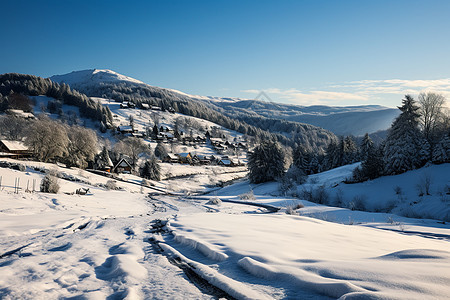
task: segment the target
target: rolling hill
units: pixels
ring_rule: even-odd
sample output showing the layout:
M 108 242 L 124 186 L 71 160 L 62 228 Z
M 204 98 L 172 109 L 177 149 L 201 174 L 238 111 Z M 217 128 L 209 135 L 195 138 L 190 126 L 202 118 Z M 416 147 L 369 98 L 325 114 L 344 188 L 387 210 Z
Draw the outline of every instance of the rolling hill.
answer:
M 323 128 L 332 132 L 337 135 L 350 135 L 361 136 L 367 132 L 371 133 L 388 129 L 399 111 L 395 109 L 377 105 L 350 106 L 344 107 L 322 106 L 317 105 L 311 106 L 303 106 L 248 99 L 190 95 L 176 90 L 151 86 L 140 81 L 120 74 L 110 70 L 91 69 L 91 70 L 76 71 L 62 75 L 57 75 L 50 77 L 51 80 L 60 83 L 65 83 L 78 90 L 90 96 L 107 96 L 121 100 L 129 100 L 122 97 L 124 93 L 131 96 L 135 99 L 144 98 L 156 98 L 163 96 L 175 99 L 189 100 L 201 102 L 214 110 L 233 118 L 237 118 L 241 120 L 248 118 L 262 117 L 270 119 L 289 121 L 308 124 Z M 145 93 L 137 92 L 137 89 L 146 89 Z M 117 91 L 112 94 L 111 89 Z

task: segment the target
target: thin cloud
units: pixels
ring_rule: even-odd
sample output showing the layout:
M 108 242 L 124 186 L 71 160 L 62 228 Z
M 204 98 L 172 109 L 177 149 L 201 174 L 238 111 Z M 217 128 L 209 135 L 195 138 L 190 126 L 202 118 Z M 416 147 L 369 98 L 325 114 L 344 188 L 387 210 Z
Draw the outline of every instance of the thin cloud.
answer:
M 330 105 L 338 103 L 344 100 L 347 101 L 356 101 L 360 102 L 370 100 L 367 96 L 359 94 L 353 93 L 342 92 L 332 91 L 315 91 L 305 92 L 295 89 L 290 89 L 284 90 L 276 88 L 270 88 L 263 91 L 270 95 L 274 95 L 278 98 L 286 101 L 292 103 L 305 105 L 318 104 Z M 242 92 L 254 94 L 258 94 L 262 91 L 258 90 L 249 89 L 251 90 L 243 90 Z
M 330 85 L 321 90 L 303 91 L 296 89 L 286 89 L 272 88 L 264 89 L 264 92 L 286 102 L 304 105 L 324 104 L 327 105 L 347 105 L 358 104 L 369 101 L 379 100 L 396 95 L 402 97 L 406 94 L 416 95 L 422 92 L 432 91 L 443 94 L 447 99 L 450 95 L 450 78 L 427 80 L 409 80 L 397 79 L 375 80 L 365 80 L 353 81 L 341 84 Z M 241 91 L 252 94 L 259 94 L 262 90 L 251 89 Z

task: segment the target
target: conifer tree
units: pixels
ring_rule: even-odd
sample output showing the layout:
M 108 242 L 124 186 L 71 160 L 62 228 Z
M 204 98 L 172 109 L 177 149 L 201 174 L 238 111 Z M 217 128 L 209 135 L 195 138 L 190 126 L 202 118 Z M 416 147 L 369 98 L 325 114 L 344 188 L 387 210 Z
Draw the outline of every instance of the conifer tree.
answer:
M 419 121 L 418 107 L 416 105 L 415 101 L 410 95 L 406 95 L 402 102 L 402 106 L 397 108 L 401 109 L 401 113 L 394 121 L 389 131 L 386 141 L 384 152 L 385 170 L 386 174 L 399 174 L 415 168 L 421 164 L 420 155 L 420 150 L 424 140 L 418 127 Z
M 443 136 L 441 140 L 436 144 L 433 150 L 432 157 L 432 162 L 438 164 L 443 163 L 450 162 L 450 137 L 448 134 Z
M 364 136 L 360 146 L 361 159 L 364 160 L 362 161 L 366 160 L 369 152 L 374 145 L 374 144 L 368 133 L 367 132 Z
M 312 156 L 303 146 L 299 145 L 294 149 L 293 154 L 293 164 L 298 168 L 304 172 L 306 174 L 310 174 L 310 165 L 312 157 Z
M 157 161 L 156 157 L 152 156 L 150 159 L 145 162 L 141 170 L 141 176 L 146 179 L 154 180 L 159 181 L 161 178 L 161 168 Z
M 355 142 L 352 137 L 348 136 L 342 140 L 342 152 L 343 150 L 342 156 L 342 160 L 341 165 L 345 165 L 348 164 L 353 163 L 358 160 L 358 149 Z
M 271 141 L 265 141 L 261 143 L 261 144 L 254 148 L 253 152 L 249 156 L 248 164 L 249 172 L 249 178 L 252 183 L 260 183 L 274 180 L 281 177 L 284 173 L 284 169 L 285 161 L 284 152 L 281 147 L 277 142 Z

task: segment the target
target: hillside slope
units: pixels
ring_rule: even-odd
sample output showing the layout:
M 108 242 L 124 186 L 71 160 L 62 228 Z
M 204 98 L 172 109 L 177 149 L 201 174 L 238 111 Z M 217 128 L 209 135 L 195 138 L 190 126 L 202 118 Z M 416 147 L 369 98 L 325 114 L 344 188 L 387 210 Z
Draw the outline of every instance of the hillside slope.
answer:
M 338 135 L 362 135 L 367 132 L 371 133 L 389 128 L 393 119 L 398 115 L 398 110 L 377 105 L 350 106 L 346 107 L 316 106 L 303 106 L 271 102 L 266 101 L 191 95 L 176 90 L 160 88 L 148 85 L 140 81 L 109 70 L 93 69 L 73 72 L 63 75 L 56 75 L 49 78 L 56 82 L 69 84 L 70 86 L 91 96 L 103 97 L 107 96 L 115 99 L 126 100 L 121 94 L 132 94 L 135 99 L 142 97 L 142 93 L 136 93 L 136 89 L 143 88 L 147 90 L 144 94 L 147 98 L 159 98 L 163 96 L 168 98 L 199 101 L 206 104 L 211 108 L 233 118 L 238 118 L 242 120 L 249 118 L 262 117 L 272 119 L 304 123 L 324 128 Z M 116 89 L 116 94 L 111 93 L 107 90 Z
M 331 141 L 336 139 L 335 135 L 328 131 L 312 125 L 257 115 L 231 114 L 198 98 L 173 90 L 155 87 L 125 79 L 121 75 L 108 70 L 87 70 L 51 77 L 51 79 L 63 83 L 68 83 L 74 88 L 92 97 L 110 98 L 116 101 L 131 101 L 137 104 L 146 103 L 168 109 L 172 108 L 179 113 L 204 119 L 218 124 L 232 130 L 252 136 L 257 136 L 262 139 L 275 139 L 284 144 L 293 146 L 295 142 L 303 143 L 305 147 L 315 151 L 322 151 Z

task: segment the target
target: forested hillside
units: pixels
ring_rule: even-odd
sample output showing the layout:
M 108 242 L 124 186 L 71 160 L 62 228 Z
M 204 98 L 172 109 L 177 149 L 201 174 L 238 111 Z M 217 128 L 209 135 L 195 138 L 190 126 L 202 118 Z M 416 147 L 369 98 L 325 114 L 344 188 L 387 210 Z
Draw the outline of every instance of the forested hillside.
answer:
M 109 109 L 94 101 L 85 95 L 71 88 L 66 84 L 60 84 L 56 83 L 51 80 L 31 75 L 27 75 L 15 73 L 0 74 L 0 111 L 4 111 L 7 109 L 16 109 L 29 110 L 30 105 L 16 96 L 17 95 L 33 96 L 44 95 L 59 100 L 64 104 L 76 106 L 80 108 L 80 112 L 82 116 L 95 120 L 101 121 L 106 126 L 112 123 L 112 115 Z
M 236 115 L 227 115 L 227 111 L 218 111 L 210 108 L 208 104 L 184 94 L 173 90 L 155 87 L 141 83 L 135 80 L 123 80 L 124 76 L 108 70 L 85 70 L 64 75 L 54 76 L 50 79 L 57 80 L 62 84 L 66 82 L 70 84 L 72 88 L 76 89 L 92 97 L 111 98 L 118 102 L 127 101 L 135 103 L 138 107 L 143 103 L 158 106 L 165 110 L 172 109 L 177 112 L 211 121 L 232 130 L 262 139 L 273 139 L 285 145 L 291 146 L 301 143 L 309 150 L 322 152 L 329 143 L 336 140 L 336 136 L 328 131 L 311 125 L 260 116 Z M 117 80 L 111 80 L 112 73 L 116 75 Z M 78 73 L 82 78 L 77 81 L 75 77 Z M 88 71 L 92 73 L 90 77 L 85 75 Z

